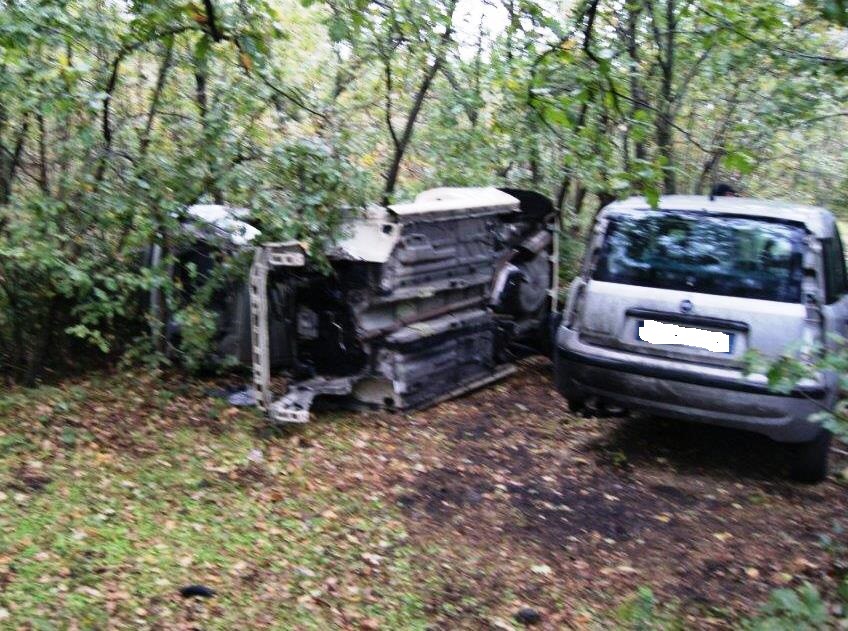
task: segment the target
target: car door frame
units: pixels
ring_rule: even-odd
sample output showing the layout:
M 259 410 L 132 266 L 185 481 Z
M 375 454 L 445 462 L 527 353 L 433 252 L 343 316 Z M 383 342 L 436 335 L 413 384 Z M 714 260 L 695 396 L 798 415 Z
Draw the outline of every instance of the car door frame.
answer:
M 833 350 L 839 343 L 839 339 L 834 339 L 834 335 L 844 338 L 848 338 L 848 275 L 842 242 L 838 228 L 834 224 L 832 235 L 821 240 L 821 260 L 824 284 L 824 303 L 822 310 L 824 321 L 825 336 L 824 345 L 829 350 Z

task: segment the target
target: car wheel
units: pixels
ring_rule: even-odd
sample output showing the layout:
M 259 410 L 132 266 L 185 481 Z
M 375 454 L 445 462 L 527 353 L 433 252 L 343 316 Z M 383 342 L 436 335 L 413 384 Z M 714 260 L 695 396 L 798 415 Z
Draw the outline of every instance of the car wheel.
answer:
M 587 411 L 587 401 L 585 398 L 574 396 L 565 398 L 568 405 L 569 411 L 574 414 L 580 415 Z
M 796 445 L 791 474 L 794 480 L 807 483 L 816 483 L 826 479 L 828 472 L 828 459 L 832 436 L 829 431 L 823 430 L 813 440 Z

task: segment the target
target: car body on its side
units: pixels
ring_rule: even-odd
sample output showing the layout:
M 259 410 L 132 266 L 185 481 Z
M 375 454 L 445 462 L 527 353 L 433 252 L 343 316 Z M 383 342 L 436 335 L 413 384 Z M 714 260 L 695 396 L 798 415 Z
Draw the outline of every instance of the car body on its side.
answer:
M 422 192 L 411 202 L 346 210 L 337 238 L 318 253 L 295 241 L 268 244 L 247 210 L 213 205 L 192 206 L 183 215 L 180 246 L 171 253 L 169 273 L 178 289 L 170 309 L 163 309 L 163 293 L 157 285 L 150 293 L 151 321 L 164 332 L 168 349 L 181 349 L 184 331 L 180 311 L 200 295 L 212 331 L 208 363 L 232 364 L 234 359 L 253 368 L 253 389 L 256 399 L 273 423 L 307 422 L 313 404 L 403 410 L 419 409 L 490 383 L 515 370 L 514 361 L 531 353 L 547 354 L 558 279 L 556 209 L 548 198 L 529 190 L 486 187 L 445 187 Z M 236 273 L 247 252 L 254 256 L 249 276 L 224 275 L 223 261 Z M 162 266 L 162 251 L 154 246 L 147 257 L 152 266 Z
M 555 362 L 558 387 L 575 408 L 591 398 L 671 418 L 697 421 L 754 431 L 778 441 L 801 444 L 795 470 L 798 478 L 818 479 L 825 475 L 829 435 L 808 417 L 824 408 L 833 407 L 837 394 L 837 376 L 825 372 L 801 381 L 785 395 L 770 388 L 766 376 L 747 372 L 751 350 L 770 360 L 791 351 L 803 359 L 809 349 L 834 343 L 832 334 L 845 335 L 848 312 L 848 286 L 841 243 L 834 216 L 826 209 L 796 204 L 734 197 L 664 196 L 655 210 L 643 198 L 631 198 L 608 205 L 597 216 L 580 275 L 572 284 L 556 339 Z

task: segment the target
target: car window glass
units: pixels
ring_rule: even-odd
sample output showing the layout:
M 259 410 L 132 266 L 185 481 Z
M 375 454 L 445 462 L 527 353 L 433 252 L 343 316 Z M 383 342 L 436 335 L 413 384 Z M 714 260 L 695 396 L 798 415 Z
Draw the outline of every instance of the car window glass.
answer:
M 825 272 L 826 298 L 827 303 L 831 303 L 839 299 L 846 291 L 846 277 L 844 255 L 840 238 L 839 239 L 838 232 L 836 237 L 822 240 L 822 247 Z
M 610 219 L 605 240 L 593 276 L 597 280 L 652 287 L 789 302 L 800 302 L 804 230 L 798 226 L 743 217 L 707 216 L 700 214 L 665 211 L 646 211 L 638 214 L 624 214 Z

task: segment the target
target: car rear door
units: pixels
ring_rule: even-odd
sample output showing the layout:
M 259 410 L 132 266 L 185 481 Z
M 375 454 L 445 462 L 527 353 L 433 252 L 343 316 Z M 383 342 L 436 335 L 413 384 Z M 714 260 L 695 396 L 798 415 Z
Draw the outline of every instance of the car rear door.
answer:
M 801 303 L 777 302 L 736 297 L 693 293 L 676 290 L 641 287 L 590 280 L 587 286 L 579 327 L 582 341 L 597 345 L 652 356 L 726 367 L 742 367 L 748 350 L 755 349 L 767 355 L 777 355 L 787 347 L 787 340 L 802 340 L 806 310 Z M 675 332 L 678 336 L 677 342 L 670 338 Z M 692 333 L 693 329 L 706 334 Z
M 825 286 L 825 303 L 822 308 L 826 333 L 836 335 L 843 338 L 848 337 L 848 275 L 846 269 L 843 248 L 838 231 L 834 228 L 833 236 L 826 238 L 822 240 L 822 258 Z M 825 344 L 829 347 L 835 346 L 839 342 L 833 339 L 832 335 L 828 335 Z
M 739 216 L 697 215 L 687 213 L 649 211 L 610 217 L 602 245 L 597 249 L 581 299 L 579 330 L 582 342 L 653 356 L 718 366 L 742 367 L 747 351 L 754 349 L 767 356 L 779 356 L 793 341 L 803 339 L 806 313 L 801 297 L 806 232 L 803 227 Z

